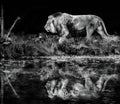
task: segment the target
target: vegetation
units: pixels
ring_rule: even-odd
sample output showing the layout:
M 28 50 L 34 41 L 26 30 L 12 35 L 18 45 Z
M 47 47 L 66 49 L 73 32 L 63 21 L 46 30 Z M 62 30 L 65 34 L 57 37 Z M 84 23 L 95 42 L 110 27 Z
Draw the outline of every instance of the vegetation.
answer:
M 11 37 L 10 37 L 12 41 L 6 41 L 1 39 L 0 48 L 0 56 L 7 58 L 14 59 L 18 58 L 22 58 L 26 56 L 34 57 L 45 56 L 63 55 L 79 55 L 79 56 L 83 55 L 100 56 L 117 55 L 119 55 L 120 53 L 120 46 L 118 45 L 120 42 L 120 40 L 115 41 L 113 40 L 109 41 L 101 39 L 93 39 L 92 37 L 91 41 L 86 41 L 85 38 L 77 37 L 78 38 L 71 37 L 73 38 L 66 39 L 66 41 L 62 44 L 58 44 L 58 40 L 59 38 L 58 36 L 44 33 L 36 34 L 27 34 L 21 33 L 17 34 L 11 33 Z

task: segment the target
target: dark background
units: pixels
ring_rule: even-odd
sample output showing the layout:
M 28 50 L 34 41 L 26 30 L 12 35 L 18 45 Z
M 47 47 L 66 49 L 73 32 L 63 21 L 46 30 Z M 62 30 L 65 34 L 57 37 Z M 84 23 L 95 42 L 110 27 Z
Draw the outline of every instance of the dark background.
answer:
M 103 1 L 97 1 L 99 0 L 94 1 L 90 2 L 92 1 L 81 0 L 77 1 L 73 0 L 65 1 L 67 0 L 58 0 L 54 1 L 50 0 L 34 0 L 30 1 L 22 0 L 18 0 L 14 1 L 10 0 L 4 0 L 0 3 L 3 4 L 4 8 L 5 27 L 6 30 L 9 29 L 12 24 L 17 17 L 18 16 L 20 16 L 22 19 L 18 22 L 13 30 L 13 32 L 19 32 L 23 31 L 26 33 L 38 33 L 44 31 L 44 26 L 47 20 L 48 15 L 50 15 L 57 12 L 65 12 L 67 13 L 80 15 L 81 14 L 92 14 L 97 15 L 101 17 L 105 23 L 107 30 L 109 34 L 114 34 L 115 32 L 119 34 L 120 34 L 120 20 L 119 7 L 119 3 L 115 2 L 110 2 L 110 1 L 106 3 L 105 0 Z

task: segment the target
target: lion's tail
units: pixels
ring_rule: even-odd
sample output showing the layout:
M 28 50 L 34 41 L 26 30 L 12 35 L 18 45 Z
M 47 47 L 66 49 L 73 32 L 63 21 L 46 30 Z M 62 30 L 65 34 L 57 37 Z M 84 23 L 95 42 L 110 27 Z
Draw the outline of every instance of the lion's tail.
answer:
M 110 36 L 110 35 L 107 31 L 105 24 L 101 18 L 100 20 L 100 24 L 102 25 L 104 33 L 106 36 Z

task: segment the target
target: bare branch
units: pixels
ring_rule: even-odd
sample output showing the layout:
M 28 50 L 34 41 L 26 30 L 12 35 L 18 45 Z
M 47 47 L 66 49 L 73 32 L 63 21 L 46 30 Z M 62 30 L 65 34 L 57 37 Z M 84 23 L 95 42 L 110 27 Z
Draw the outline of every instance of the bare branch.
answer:
M 13 24 L 9 30 L 6 36 L 8 38 L 11 32 L 15 25 L 17 21 L 21 19 L 20 17 L 17 17 Z

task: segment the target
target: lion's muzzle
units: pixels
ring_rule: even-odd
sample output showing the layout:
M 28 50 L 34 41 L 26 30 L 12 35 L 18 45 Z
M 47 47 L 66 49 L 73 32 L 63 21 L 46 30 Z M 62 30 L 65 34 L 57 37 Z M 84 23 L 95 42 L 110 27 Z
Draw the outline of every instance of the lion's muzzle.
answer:
M 51 23 L 46 23 L 45 27 L 44 27 L 47 32 L 56 33 L 56 30 L 53 24 Z

